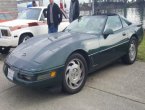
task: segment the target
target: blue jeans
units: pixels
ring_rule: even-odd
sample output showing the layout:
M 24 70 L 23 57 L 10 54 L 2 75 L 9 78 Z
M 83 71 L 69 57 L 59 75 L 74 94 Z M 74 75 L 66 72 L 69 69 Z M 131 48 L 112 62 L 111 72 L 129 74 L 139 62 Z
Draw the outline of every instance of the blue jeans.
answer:
M 53 33 L 58 32 L 58 25 L 57 28 L 54 24 L 50 24 L 49 28 L 49 32 L 47 33 Z

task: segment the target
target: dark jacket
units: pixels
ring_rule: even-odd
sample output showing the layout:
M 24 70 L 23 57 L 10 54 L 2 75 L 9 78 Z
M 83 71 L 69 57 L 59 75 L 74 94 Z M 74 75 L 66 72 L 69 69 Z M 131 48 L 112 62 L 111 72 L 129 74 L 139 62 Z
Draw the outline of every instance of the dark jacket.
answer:
M 69 19 L 70 23 L 71 22 L 78 18 L 80 14 L 80 9 L 78 0 L 71 0 L 70 8 Z
M 62 20 L 62 13 L 60 9 L 56 3 L 53 4 L 53 10 L 52 8 L 53 12 L 53 17 L 54 25 L 57 27 L 60 23 Z M 47 23 L 49 27 L 50 25 L 50 3 L 47 8 Z

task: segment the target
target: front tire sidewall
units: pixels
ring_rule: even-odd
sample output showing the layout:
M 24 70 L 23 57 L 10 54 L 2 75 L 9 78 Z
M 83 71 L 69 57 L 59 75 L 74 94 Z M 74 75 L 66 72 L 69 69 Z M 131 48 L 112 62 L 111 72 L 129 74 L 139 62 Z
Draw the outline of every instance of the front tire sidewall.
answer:
M 10 47 L 0 47 L 0 53 L 3 54 L 8 54 L 10 50 Z
M 136 61 L 138 50 L 138 46 L 137 39 L 134 37 L 133 36 L 130 40 L 128 48 L 128 52 L 127 55 L 124 56 L 123 59 L 122 59 L 125 64 L 132 64 Z M 129 53 L 130 53 L 130 50 L 129 50 L 132 43 L 134 43 L 136 51 L 136 55 L 134 59 L 135 60 L 131 60 Z
M 87 77 L 87 71 L 88 73 L 87 69 L 87 65 L 85 60 L 83 56 L 77 53 L 73 54 L 67 59 L 65 66 L 65 70 L 63 76 L 63 82 L 62 87 L 64 92 L 71 94 L 74 94 L 78 92 L 84 87 Z M 65 72 L 68 64 L 71 60 L 76 59 L 76 58 L 82 61 L 82 62 L 84 66 L 84 78 L 80 86 L 76 89 L 71 89 L 67 84 L 65 76 Z
M 31 39 L 31 36 L 27 34 L 23 34 L 20 38 L 19 41 L 19 45 L 24 42 L 24 39 L 28 38 L 27 41 L 30 37 Z M 25 39 L 25 41 L 26 41 L 26 40 Z

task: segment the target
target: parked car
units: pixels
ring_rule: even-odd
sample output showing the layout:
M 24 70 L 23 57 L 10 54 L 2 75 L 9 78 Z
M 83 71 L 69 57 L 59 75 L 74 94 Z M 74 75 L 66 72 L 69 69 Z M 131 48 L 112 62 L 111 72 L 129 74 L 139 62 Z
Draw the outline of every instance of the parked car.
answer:
M 35 87 L 50 87 L 55 86 L 62 85 L 64 91 L 72 94 L 80 91 L 83 87 L 86 81 L 88 73 L 90 73 L 116 60 L 121 58 L 124 63 L 128 64 L 132 64 L 135 62 L 137 54 L 137 49 L 143 38 L 143 29 L 141 25 L 135 25 L 130 22 L 124 18 L 116 14 L 102 14 L 104 15 L 88 16 L 81 17 L 73 22 L 62 32 L 31 38 L 31 39 L 23 43 L 14 50 L 6 59 L 3 67 L 4 73 L 7 78 L 14 83 L 24 86 Z
M 24 42 L 28 39 L 34 36 L 45 34 L 48 34 L 48 28 L 46 15 L 47 13 L 46 7 L 32 7 L 34 8 L 29 8 L 21 13 L 17 19 L 15 20 L 10 21 L 6 22 L 0 24 L 0 53 L 8 53 L 11 47 L 15 47 L 21 43 Z M 61 31 L 70 23 L 66 20 L 68 19 L 63 19 L 63 21 L 60 25 L 58 30 Z
M 12 12 L 6 12 L 0 11 L 0 23 L 4 22 L 15 19 L 14 14 L 16 13 Z

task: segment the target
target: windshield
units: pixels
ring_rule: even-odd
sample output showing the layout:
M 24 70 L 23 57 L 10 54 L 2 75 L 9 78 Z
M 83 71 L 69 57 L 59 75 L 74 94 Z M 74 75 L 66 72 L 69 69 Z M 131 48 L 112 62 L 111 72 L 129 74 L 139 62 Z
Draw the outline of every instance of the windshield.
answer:
M 102 32 L 106 19 L 106 17 L 104 16 L 86 16 L 82 17 L 76 20 L 69 25 L 65 30 L 65 31 L 76 32 L 84 33 L 95 34 L 100 34 Z
M 41 10 L 41 9 L 34 8 L 30 8 L 26 10 L 19 15 L 18 19 L 22 19 L 33 20 L 38 20 Z

